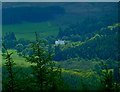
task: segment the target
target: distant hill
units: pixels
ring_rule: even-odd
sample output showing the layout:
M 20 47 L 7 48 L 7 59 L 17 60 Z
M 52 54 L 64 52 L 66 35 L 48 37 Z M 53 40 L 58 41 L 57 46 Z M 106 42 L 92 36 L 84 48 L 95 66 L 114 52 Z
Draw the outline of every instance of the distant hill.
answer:
M 50 18 L 54 25 L 59 25 L 70 24 L 76 22 L 80 22 L 84 21 L 84 18 L 93 19 L 93 18 L 96 19 L 100 20 L 102 19 L 110 24 L 113 23 L 115 23 L 117 20 L 117 3 L 83 3 L 82 2 L 78 3 L 79 2 L 75 3 L 76 2 L 72 3 L 72 2 L 67 3 L 63 2 L 59 3 L 58 2 L 54 3 L 55 2 L 45 3 L 42 2 L 38 3 L 19 3 L 16 2 L 12 3 L 3 3 L 3 24 L 8 24 L 13 23 L 13 24 L 17 22 L 17 23 L 21 23 L 17 21 L 19 21 L 21 20 L 29 22 L 29 21 L 36 22 L 37 19 L 37 22 L 41 22 L 41 18 L 43 22 L 44 21 L 48 21 Z M 62 16 L 59 15 L 63 14 L 62 15 Z M 22 20 L 21 18 L 22 16 Z M 15 19 L 12 19 L 13 18 Z M 104 20 L 105 19 L 107 20 Z
M 35 31 L 41 33 L 39 34 L 44 35 L 40 37 L 54 36 L 57 37 L 55 40 L 66 36 L 74 38 L 72 41 L 83 41 L 93 36 L 97 30 L 99 30 L 104 27 L 112 25 L 118 22 L 118 16 L 117 18 L 118 8 L 118 3 L 106 2 L 108 3 L 100 2 L 102 3 L 95 2 L 91 3 L 87 2 L 83 3 L 84 2 L 77 3 L 79 2 L 56 2 L 42 3 L 44 2 L 37 3 L 29 2 L 25 3 L 20 2 L 6 3 L 4 1 L 3 6 L 3 34 L 10 31 L 11 32 L 15 32 L 15 33 L 17 36 L 17 38 L 23 37 L 27 39 L 33 39 L 29 37 L 31 37 Z M 74 35 L 78 35 L 78 37 L 74 37 Z M 59 28 L 61 28 L 61 30 L 60 32 Z M 16 24 L 18 25 L 13 25 Z M 58 31 L 59 30 L 59 34 Z M 92 32 L 92 36 L 91 34 Z

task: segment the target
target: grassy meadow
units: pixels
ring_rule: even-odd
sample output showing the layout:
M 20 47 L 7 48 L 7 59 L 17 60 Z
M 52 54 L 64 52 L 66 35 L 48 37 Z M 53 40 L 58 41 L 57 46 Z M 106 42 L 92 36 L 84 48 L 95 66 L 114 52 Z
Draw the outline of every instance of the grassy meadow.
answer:
M 17 39 L 22 38 L 29 40 L 33 40 L 36 39 L 32 36 L 34 36 L 34 32 L 38 32 L 42 39 L 43 38 L 44 38 L 48 36 L 57 36 L 59 27 L 57 26 L 52 25 L 52 23 L 51 22 L 47 22 L 35 23 L 25 22 L 21 24 L 17 24 L 11 25 L 13 24 L 9 25 L 3 25 L 3 34 L 4 36 L 6 32 L 14 32 L 16 35 Z

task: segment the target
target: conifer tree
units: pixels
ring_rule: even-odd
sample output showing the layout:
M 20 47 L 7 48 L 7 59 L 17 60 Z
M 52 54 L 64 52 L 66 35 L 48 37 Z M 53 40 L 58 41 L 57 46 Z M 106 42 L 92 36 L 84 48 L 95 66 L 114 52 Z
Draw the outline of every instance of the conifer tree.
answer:
M 120 90 L 119 85 L 120 87 L 119 83 L 117 83 L 114 81 L 113 72 L 109 70 L 106 64 L 103 64 L 103 61 L 102 63 L 104 67 L 104 69 L 106 70 L 102 71 L 102 81 L 101 79 L 102 86 L 102 90 L 106 92 L 119 92 Z
M 61 81 L 61 69 L 59 68 L 55 68 L 55 64 L 56 63 L 52 62 L 51 56 L 52 57 L 50 50 L 49 52 L 41 45 L 45 42 L 38 39 L 38 35 L 39 34 L 35 33 L 36 37 L 36 41 L 31 43 L 31 47 L 33 51 L 33 54 L 28 56 L 27 58 L 26 56 L 26 60 L 31 63 L 34 64 L 32 63 L 36 64 L 32 66 L 33 70 L 34 70 L 33 75 L 35 77 L 36 81 L 36 89 L 34 89 L 38 91 L 49 90 L 58 90 L 58 88 L 60 88 L 62 82 Z
M 9 92 L 13 92 L 15 89 L 15 79 L 14 81 L 15 73 L 13 71 L 13 67 L 15 64 L 11 56 L 12 56 L 13 53 L 9 53 L 7 49 L 3 43 L 3 48 L 5 49 L 6 53 L 6 55 L 4 55 L 6 60 L 6 63 L 5 64 L 8 75 L 7 80 L 8 78 L 8 83 L 4 86 L 6 87 L 5 90 Z

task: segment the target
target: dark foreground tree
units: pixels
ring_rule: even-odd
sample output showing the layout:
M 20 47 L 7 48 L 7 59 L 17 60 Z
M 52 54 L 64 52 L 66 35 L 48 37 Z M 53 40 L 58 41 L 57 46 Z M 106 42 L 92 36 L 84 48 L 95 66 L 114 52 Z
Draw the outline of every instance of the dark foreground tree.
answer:
M 7 78 L 8 82 L 4 85 L 3 86 L 5 87 L 5 91 L 10 92 L 14 92 L 15 88 L 15 79 L 14 81 L 15 73 L 13 71 L 13 67 L 15 64 L 11 56 L 12 56 L 13 53 L 9 53 L 7 49 L 3 43 L 3 48 L 5 49 L 6 53 L 7 54 L 4 54 L 5 59 L 6 61 L 5 65 L 7 73 Z
M 61 89 L 62 85 L 61 73 L 61 69 L 58 67 L 57 69 L 55 66 L 55 62 L 53 62 L 51 58 L 52 56 L 50 51 L 49 51 L 43 46 L 44 42 L 45 41 L 42 41 L 38 40 L 38 36 L 36 32 L 35 35 L 36 33 L 36 41 L 35 41 L 31 43 L 31 47 L 33 51 L 33 54 L 26 57 L 26 61 L 32 63 L 31 67 L 33 68 L 33 72 L 32 74 L 35 78 L 33 85 L 34 89 L 35 90 L 39 91 L 50 90 L 54 91 L 59 90 Z
M 119 92 L 120 90 L 120 83 L 117 83 L 114 79 L 115 76 L 113 76 L 113 72 L 110 70 L 108 68 L 106 64 L 104 64 L 104 66 L 105 70 L 103 71 L 102 72 L 102 81 L 101 79 L 102 86 L 102 90 L 105 92 Z

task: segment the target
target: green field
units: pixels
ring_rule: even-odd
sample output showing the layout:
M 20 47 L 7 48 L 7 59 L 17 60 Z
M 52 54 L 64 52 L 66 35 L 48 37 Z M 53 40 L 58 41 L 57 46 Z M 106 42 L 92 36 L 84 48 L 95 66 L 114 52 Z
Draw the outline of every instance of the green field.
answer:
M 30 63 L 26 62 L 25 59 L 26 58 L 21 57 L 17 54 L 16 50 L 8 50 L 9 53 L 12 53 L 13 51 L 12 57 L 13 61 L 17 64 L 15 66 L 23 67 L 27 67 L 30 66 Z M 5 60 L 3 56 L 2 58 L 2 64 L 4 65 L 6 61 Z
M 13 51 L 12 58 L 13 62 L 14 61 L 16 65 L 14 66 L 21 67 L 27 67 L 25 68 L 30 67 L 31 63 L 27 62 L 26 61 L 24 57 L 17 55 L 19 54 L 15 51 L 17 50 L 8 50 L 9 53 L 12 53 Z M 62 71 L 68 73 L 72 74 L 83 75 L 83 71 L 82 73 L 83 70 L 77 69 L 67 69 L 67 70 L 63 68 L 62 67 Z M 5 62 L 6 62 L 3 56 L 2 59 L 2 63 L 4 67 Z M 87 74 L 87 72 L 94 73 L 92 71 L 86 71 Z M 58 62 L 57 65 L 62 64 Z M 84 71 L 84 73 L 85 73 L 85 72 Z
M 48 36 L 57 36 L 59 27 L 57 26 L 52 25 L 51 22 L 47 22 L 35 23 L 25 22 L 21 24 L 17 24 L 11 25 L 13 24 L 9 25 L 3 25 L 3 34 L 4 36 L 6 32 L 14 32 L 16 35 L 17 39 L 22 38 L 29 40 L 33 40 L 36 39 L 32 36 L 34 36 L 34 32 L 38 32 L 41 37 L 44 38 Z

